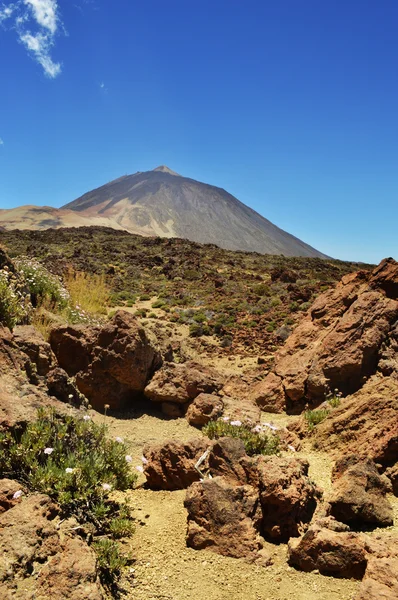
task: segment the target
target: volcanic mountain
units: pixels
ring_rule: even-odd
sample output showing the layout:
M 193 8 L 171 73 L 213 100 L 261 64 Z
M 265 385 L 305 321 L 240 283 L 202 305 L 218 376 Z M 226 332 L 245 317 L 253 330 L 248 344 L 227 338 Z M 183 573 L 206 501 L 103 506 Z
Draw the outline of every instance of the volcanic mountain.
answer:
M 146 236 L 177 237 L 201 243 L 212 243 L 226 249 L 292 256 L 325 257 L 322 253 L 276 226 L 223 189 L 188 178 L 179 175 L 164 165 L 152 170 L 121 177 L 87 193 L 59 209 L 29 206 L 0 211 L 0 226 L 9 229 L 40 229 L 87 225 L 104 225 Z

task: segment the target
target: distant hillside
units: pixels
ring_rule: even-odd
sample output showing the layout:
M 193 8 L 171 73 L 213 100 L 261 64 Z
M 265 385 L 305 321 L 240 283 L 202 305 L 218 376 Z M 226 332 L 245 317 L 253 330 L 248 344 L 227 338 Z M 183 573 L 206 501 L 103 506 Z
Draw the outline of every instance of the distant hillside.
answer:
M 8 211 L 0 211 L 0 225 L 8 229 L 41 229 L 88 225 L 107 226 L 146 236 L 177 237 L 201 243 L 213 243 L 224 249 L 250 251 L 266 254 L 281 254 L 289 256 L 326 257 L 322 253 L 290 234 L 279 228 L 221 188 L 199 182 L 179 175 L 164 165 L 153 170 L 124 176 L 87 193 L 57 210 L 49 207 L 22 207 Z

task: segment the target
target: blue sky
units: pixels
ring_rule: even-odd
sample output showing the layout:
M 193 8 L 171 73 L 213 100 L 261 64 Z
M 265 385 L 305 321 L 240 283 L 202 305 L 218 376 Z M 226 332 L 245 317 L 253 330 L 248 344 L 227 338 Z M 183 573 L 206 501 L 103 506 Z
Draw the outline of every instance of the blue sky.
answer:
M 279 226 L 330 255 L 344 259 L 377 262 L 386 255 L 398 258 L 398 2 L 392 0 L 169 0 L 21 0 L 0 3 L 0 209 L 25 204 L 60 206 L 120 175 L 147 170 L 163 164 L 184 175 L 223 187 Z

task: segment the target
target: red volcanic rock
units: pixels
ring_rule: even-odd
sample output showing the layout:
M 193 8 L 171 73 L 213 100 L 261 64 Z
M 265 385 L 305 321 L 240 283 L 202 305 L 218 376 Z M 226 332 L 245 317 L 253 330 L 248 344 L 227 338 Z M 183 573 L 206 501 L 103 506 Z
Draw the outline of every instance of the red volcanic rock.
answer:
M 348 527 L 331 519 L 322 519 L 312 524 L 305 534 L 300 539 L 290 539 L 288 545 L 288 563 L 306 572 L 317 570 L 323 574 L 338 577 L 361 579 L 364 575 L 367 565 L 367 555 L 364 541 L 360 534 L 350 532 Z
M 271 372 L 265 379 L 259 382 L 250 390 L 249 397 L 250 401 L 257 405 L 265 412 L 278 413 L 283 411 L 285 407 L 285 395 L 282 383 L 282 378 Z
M 56 329 L 51 332 L 50 343 L 61 367 L 70 375 L 75 375 L 78 388 L 89 400 L 93 407 L 100 410 L 108 403 L 112 409 L 120 409 L 143 391 L 154 370 L 160 366 L 161 358 L 154 342 L 131 314 L 126 311 L 118 311 L 110 322 L 101 328 L 71 327 Z
M 265 393 L 260 398 L 276 399 L 275 406 L 277 410 L 282 410 L 285 404 L 290 411 L 299 411 L 306 402 L 318 404 L 323 401 L 328 390 L 336 388 L 345 395 L 354 393 L 361 388 L 368 377 L 376 373 L 380 360 L 380 368 L 391 374 L 395 368 L 395 348 L 389 349 L 398 317 L 398 263 L 390 259 L 381 263 L 372 273 L 362 272 L 345 276 L 335 289 L 328 291 L 317 298 L 306 317 L 287 340 L 284 346 L 276 355 L 274 373 L 268 375 L 262 383 Z M 285 401 L 280 397 L 283 392 Z M 383 351 L 388 353 L 383 357 Z
M 215 420 L 222 415 L 224 405 L 222 399 L 218 396 L 212 394 L 200 393 L 189 406 L 186 413 L 186 417 L 190 425 L 197 427 L 202 427 L 212 420 Z
M 258 491 L 250 485 L 233 485 L 220 476 L 193 484 L 188 490 L 184 504 L 188 512 L 187 545 L 198 550 L 206 549 L 227 556 L 238 558 L 255 559 L 261 546 L 258 534 L 261 518 L 261 512 Z
M 283 541 L 295 536 L 299 536 L 303 527 L 311 521 L 317 504 L 317 500 L 321 495 L 320 491 L 308 478 L 309 463 L 305 460 L 296 458 L 283 458 L 275 456 L 261 456 L 256 458 L 256 466 L 258 474 L 258 485 L 263 516 L 262 523 L 262 533 L 264 537 L 276 541 Z
M 145 389 L 145 395 L 151 400 L 155 402 L 171 402 L 183 404 L 187 404 L 196 398 L 201 393 L 211 394 L 219 390 L 222 385 L 219 374 L 213 370 L 193 362 L 179 364 L 171 363 L 165 363 L 162 368 L 157 371 Z
M 56 518 L 59 514 L 59 509 L 48 496 L 36 494 L 20 501 L 0 516 L 0 551 L 2 558 L 0 565 L 0 598 L 24 600 L 28 597 L 44 600 L 104 600 L 106 596 L 99 580 L 96 557 L 94 551 L 86 545 L 84 541 L 69 531 L 67 535 L 58 528 Z M 35 564 L 38 576 L 32 577 L 32 568 Z M 27 588 L 32 593 L 27 597 Z
M 391 491 L 391 484 L 387 477 L 379 475 L 376 465 L 371 459 L 362 459 L 356 455 L 348 455 L 337 461 L 332 473 L 333 491 L 329 500 L 330 508 L 330 514 L 339 521 L 357 526 L 370 525 L 388 526 L 393 524 L 393 515 L 392 508 L 386 497 L 386 493 Z
M 40 376 L 46 376 L 50 369 L 56 366 L 56 358 L 52 351 L 49 343 L 45 341 L 42 335 L 32 326 L 25 325 L 15 327 L 13 331 L 13 340 L 20 350 L 26 354 L 31 362 L 36 365 L 37 373 Z
M 144 472 L 147 479 L 147 484 L 150 489 L 159 490 L 171 490 L 184 489 L 190 486 L 194 481 L 199 481 L 200 477 L 198 471 L 194 468 L 196 463 L 210 445 L 210 441 L 204 438 L 199 438 L 183 443 L 172 440 L 163 444 L 144 447 L 143 454 L 146 460 L 144 466 Z
M 312 435 L 314 443 L 321 449 L 329 452 L 333 457 L 337 457 L 343 453 L 355 453 L 363 457 L 372 458 L 375 462 L 390 465 L 397 461 L 398 453 L 398 382 L 392 377 L 384 377 L 377 375 L 370 379 L 361 389 L 353 395 L 344 399 L 339 407 L 334 409 L 324 421 L 317 425 Z M 303 435 L 308 428 L 303 422 L 293 428 Z

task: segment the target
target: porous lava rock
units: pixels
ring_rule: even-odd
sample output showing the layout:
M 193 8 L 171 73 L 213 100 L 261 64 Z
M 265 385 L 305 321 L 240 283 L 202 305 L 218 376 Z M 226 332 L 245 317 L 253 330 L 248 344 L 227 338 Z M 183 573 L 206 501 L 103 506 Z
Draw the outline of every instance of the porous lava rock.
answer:
M 350 532 L 348 526 L 329 518 L 330 519 L 321 519 L 313 523 L 301 538 L 295 539 L 290 539 L 288 543 L 288 564 L 307 572 L 317 570 L 323 574 L 337 577 L 361 579 L 364 575 L 367 565 L 367 554 L 364 541 L 360 534 Z
M 307 403 L 318 404 L 323 401 L 329 389 L 337 389 L 344 395 L 353 394 L 362 387 L 367 378 L 376 373 L 383 348 L 389 346 L 389 340 L 398 319 L 398 304 L 396 290 L 398 286 L 398 264 L 392 259 L 386 259 L 371 273 L 362 271 L 344 276 L 335 289 L 329 290 L 317 298 L 306 317 L 287 340 L 283 348 L 277 353 L 273 372 L 264 379 L 263 386 L 270 401 L 275 397 L 275 410 L 283 410 L 283 404 L 280 399 L 282 385 L 287 409 L 292 412 L 298 412 Z
M 369 560 L 365 575 L 358 592 L 353 600 L 396 600 L 398 597 L 398 557 L 386 557 L 388 558 L 372 559 Z
M 336 462 L 332 475 L 333 490 L 329 500 L 330 514 L 339 521 L 357 527 L 370 526 L 388 526 L 393 524 L 393 513 L 392 508 L 386 497 L 386 493 L 392 491 L 391 483 L 386 476 L 380 475 L 374 462 L 370 459 L 361 458 L 356 455 L 347 455 Z
M 398 496 L 398 463 L 395 464 L 395 465 L 386 470 L 385 475 L 390 479 L 392 487 L 392 490 L 395 496 Z
M 2 558 L 0 565 L 0 596 L 5 599 L 30 600 L 37 598 L 41 600 L 80 600 L 84 598 L 88 600 L 104 600 L 106 596 L 99 580 L 96 558 L 93 550 L 86 545 L 84 541 L 70 532 L 66 534 L 58 528 L 59 509 L 48 496 L 35 494 L 25 499 L 20 499 L 18 503 L 0 516 L 0 551 Z
M 221 416 L 223 412 L 224 404 L 221 398 L 214 394 L 199 393 L 189 406 L 186 413 L 186 418 L 191 426 L 202 427 L 212 420 L 215 420 Z
M 309 462 L 304 459 L 269 456 L 260 456 L 256 458 L 257 484 L 259 491 L 263 517 L 261 530 L 264 537 L 273 541 L 285 541 L 291 537 L 299 536 L 306 524 L 310 522 L 317 505 L 317 501 L 321 496 L 321 492 L 308 477 Z
M 13 497 L 16 492 L 22 491 L 23 486 L 15 480 L 5 479 L 0 479 L 0 514 L 8 510 L 14 506 L 18 503 L 18 499 Z
M 398 455 L 398 383 L 394 377 L 387 377 L 377 374 L 368 380 L 363 388 L 351 396 L 342 400 L 341 405 L 333 410 L 324 421 L 318 424 L 311 435 L 312 441 L 320 449 L 329 452 L 334 459 L 344 453 L 355 453 L 363 457 L 368 457 L 385 466 L 389 466 L 397 461 Z M 306 435 L 307 425 L 303 420 L 292 427 L 301 436 Z
M 78 390 L 74 382 L 63 369 L 59 367 L 56 367 L 47 374 L 46 381 L 49 395 L 56 397 L 60 401 L 74 405 L 79 406 L 84 402 L 85 398 Z
M 243 442 L 239 438 L 226 437 L 213 441 L 207 460 L 207 465 L 212 477 L 221 476 L 232 483 L 239 484 L 246 484 L 251 478 L 256 484 L 256 476 L 249 477 L 249 473 L 251 469 L 255 469 L 255 461 L 247 456 Z
M 49 343 L 45 341 L 40 332 L 35 329 L 35 327 L 28 325 L 22 325 L 20 326 L 16 326 L 13 331 L 13 340 L 20 350 L 26 354 L 31 362 L 36 365 L 37 374 L 40 376 L 45 376 L 52 368 L 56 366 L 56 358 L 52 351 Z
M 249 485 L 236 485 L 229 483 L 224 477 L 217 477 L 195 483 L 188 489 L 184 505 L 188 512 L 187 541 L 188 546 L 198 550 L 207 549 L 220 554 L 236 558 L 255 559 L 258 552 L 261 548 L 260 538 L 258 534 L 261 521 L 261 509 L 259 499 L 258 490 Z
M 281 377 L 271 372 L 264 380 L 258 382 L 250 391 L 249 397 L 251 401 L 261 408 L 265 412 L 277 413 L 282 412 L 285 406 L 285 395 Z
M 110 322 L 101 327 L 86 327 L 80 326 L 55 329 L 51 332 L 50 343 L 60 365 L 70 376 L 74 375 L 79 389 L 88 399 L 95 409 L 102 410 L 105 404 L 116 410 L 123 408 L 135 398 L 140 396 L 153 373 L 161 365 L 161 357 L 155 341 L 130 313 L 121 310 L 116 313 Z
M 221 376 L 213 369 L 203 366 L 191 361 L 184 363 L 164 363 L 162 367 L 157 371 L 145 389 L 145 395 L 154 402 L 169 402 L 181 404 L 187 404 L 191 402 L 201 393 L 211 394 L 218 391 L 222 386 Z
M 194 482 L 199 481 L 200 475 L 194 466 L 202 455 L 203 455 L 210 445 L 210 441 L 204 438 L 197 438 L 185 443 L 172 440 L 168 441 L 163 444 L 145 446 L 143 450 L 143 455 L 145 459 L 144 466 L 144 471 L 147 481 L 147 485 L 150 489 L 157 490 L 171 490 L 184 489 L 188 487 Z

